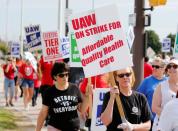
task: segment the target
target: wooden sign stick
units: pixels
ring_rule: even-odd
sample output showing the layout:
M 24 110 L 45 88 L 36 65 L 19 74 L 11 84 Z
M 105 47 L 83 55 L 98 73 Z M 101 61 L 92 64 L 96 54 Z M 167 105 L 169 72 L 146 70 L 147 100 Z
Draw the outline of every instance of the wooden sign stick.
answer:
M 92 117 L 92 94 L 89 94 L 89 114 L 88 118 L 91 119 Z M 92 82 L 91 84 L 91 78 L 92 77 L 88 78 L 87 89 L 87 93 L 89 91 L 88 87 L 91 86 Z
M 121 119 L 123 123 L 127 121 L 126 120 L 123 108 L 121 100 L 119 95 L 116 95 L 116 101 L 118 108 L 119 113 L 121 117 Z M 110 72 L 109 74 L 110 78 L 110 82 L 112 87 L 116 86 L 115 77 L 114 79 L 113 72 Z

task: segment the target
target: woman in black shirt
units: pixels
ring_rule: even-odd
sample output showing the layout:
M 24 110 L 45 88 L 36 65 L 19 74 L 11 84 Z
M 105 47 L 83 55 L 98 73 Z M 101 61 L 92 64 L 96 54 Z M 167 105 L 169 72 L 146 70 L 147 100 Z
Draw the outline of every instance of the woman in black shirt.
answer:
M 102 119 L 103 124 L 107 126 L 107 131 L 123 131 L 121 130 L 128 131 L 135 131 L 139 130 L 143 131 L 147 131 L 150 129 L 151 125 L 151 113 L 146 99 L 144 95 L 132 90 L 132 87 L 134 83 L 135 79 L 133 71 L 131 67 L 129 67 L 124 69 L 118 70 L 114 72 L 114 76 L 117 83 L 118 88 L 114 87 L 115 88 L 111 88 L 110 92 L 106 93 L 103 104 L 103 108 L 101 116 L 101 121 Z M 116 95 L 118 95 L 119 93 L 120 97 L 123 107 L 125 115 L 126 121 L 127 122 L 123 123 L 122 122 L 115 99 Z
M 54 131 L 52 130 L 59 131 L 78 131 L 79 129 L 80 121 L 79 123 L 79 118 L 77 112 L 77 110 L 81 111 L 81 113 L 83 113 L 87 110 L 89 101 L 89 97 L 87 96 L 92 93 L 92 89 L 90 85 L 89 91 L 87 94 L 86 93 L 82 99 L 80 91 L 77 86 L 73 84 L 68 82 L 68 78 L 69 70 L 66 64 L 64 63 L 55 63 L 52 69 L 51 74 L 52 77 L 55 81 L 55 85 L 45 91 L 44 96 L 42 100 L 43 105 L 38 118 L 37 123 L 36 131 L 40 131 L 43 125 L 45 119 L 48 113 L 49 113 L 50 116 L 48 126 L 48 131 Z

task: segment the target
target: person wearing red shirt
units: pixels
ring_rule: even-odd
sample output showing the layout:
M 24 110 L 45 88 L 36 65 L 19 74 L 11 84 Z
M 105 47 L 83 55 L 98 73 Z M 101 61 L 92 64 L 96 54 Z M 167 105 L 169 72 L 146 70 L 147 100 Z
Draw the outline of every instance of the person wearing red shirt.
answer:
M 14 74 L 17 69 L 16 70 L 15 64 L 12 58 L 10 57 L 8 57 L 7 60 L 7 64 L 6 64 L 2 66 L 4 71 L 4 75 L 5 77 L 4 82 L 5 96 L 6 102 L 6 106 L 9 106 L 9 103 L 12 107 L 13 105 L 12 100 L 13 100 L 15 88 L 15 84 L 14 79 L 15 75 Z M 8 89 L 10 89 L 10 97 L 8 102 L 8 100 Z
M 37 61 L 37 71 L 38 72 L 34 73 L 34 93 L 32 99 L 32 106 L 34 106 L 38 103 L 36 103 L 39 91 L 41 84 L 40 76 L 39 67 L 39 62 L 36 56 L 35 58 Z
M 152 75 L 153 70 L 152 66 L 148 63 L 149 59 L 148 57 L 145 57 L 144 62 L 144 78 L 148 77 L 148 76 Z
M 35 71 L 30 61 L 31 60 L 26 59 L 24 64 L 20 67 L 19 72 L 19 77 L 22 78 L 23 78 L 22 86 L 24 95 L 23 94 L 24 102 L 24 106 L 25 110 L 28 110 L 29 108 L 29 104 L 32 99 L 33 95 L 34 81 L 33 82 L 34 78 L 34 75 Z
M 39 69 L 41 80 L 40 92 L 42 96 L 43 97 L 45 90 L 49 88 L 53 85 L 53 80 L 51 76 L 51 72 L 53 65 L 54 62 L 50 61 L 51 62 L 44 62 L 43 56 L 41 56 L 41 58 L 39 62 Z

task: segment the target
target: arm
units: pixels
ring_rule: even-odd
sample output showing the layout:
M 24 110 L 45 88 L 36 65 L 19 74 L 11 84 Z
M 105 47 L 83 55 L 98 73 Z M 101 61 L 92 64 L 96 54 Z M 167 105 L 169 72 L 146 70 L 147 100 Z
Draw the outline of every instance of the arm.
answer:
M 38 117 L 37 122 L 36 131 L 41 131 L 41 129 L 46 118 L 48 114 L 48 108 L 49 110 L 48 106 L 44 105 L 42 105 L 42 109 L 41 109 L 39 114 Z
M 89 95 L 82 95 L 83 102 L 78 105 L 78 109 L 82 115 L 83 114 L 84 114 L 88 108 L 89 106 L 89 97 L 90 99 Z
M 89 83 L 86 88 L 86 91 L 84 95 L 82 95 L 83 97 L 82 96 L 83 101 L 80 105 L 79 103 L 79 111 L 82 113 L 80 114 L 84 114 L 88 108 L 89 107 L 89 103 L 93 102 L 92 101 L 92 95 L 93 89 L 93 85 L 89 85 Z
M 16 64 L 14 60 L 12 62 L 12 67 L 15 73 L 16 70 L 17 72 Z
M 41 81 L 42 77 L 42 73 L 41 64 L 40 62 L 38 68 L 37 66 L 38 72 L 38 77 Z
M 103 123 L 103 124 L 107 126 L 108 125 L 112 122 L 113 116 L 113 110 L 115 98 L 114 97 L 110 97 L 109 101 L 106 108 L 102 114 L 101 115 L 101 120 Z
M 160 115 L 162 110 L 161 106 L 162 100 L 161 87 L 161 85 L 159 84 L 155 91 L 153 95 L 152 106 L 152 111 L 155 112 L 159 117 Z
M 151 127 L 151 120 L 145 122 L 144 123 L 136 124 L 131 124 L 130 122 L 126 121 L 126 122 L 119 125 L 118 126 L 117 128 L 119 129 L 123 129 L 125 131 L 149 131 Z
M 10 68 L 10 64 L 8 62 L 6 66 L 6 67 L 4 71 L 6 72 L 4 73 L 8 73 Z
M 108 125 L 112 122 L 113 118 L 113 113 L 114 103 L 116 95 L 117 94 L 119 94 L 119 90 L 118 87 L 113 87 L 112 89 L 111 87 L 110 94 L 109 102 L 108 102 L 106 107 L 104 111 L 101 115 L 101 119 L 103 123 L 103 124 L 107 126 Z M 103 105 L 105 105 L 106 99 L 104 99 Z
M 149 119 L 149 121 L 139 124 L 133 124 L 133 131 L 149 131 L 151 127 L 151 121 Z

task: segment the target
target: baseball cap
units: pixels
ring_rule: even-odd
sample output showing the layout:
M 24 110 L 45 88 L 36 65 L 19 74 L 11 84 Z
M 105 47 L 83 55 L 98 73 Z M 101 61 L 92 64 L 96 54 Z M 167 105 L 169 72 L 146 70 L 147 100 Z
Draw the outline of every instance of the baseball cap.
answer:
M 171 60 L 167 63 L 169 64 L 173 64 L 178 65 L 178 60 L 174 59 Z

